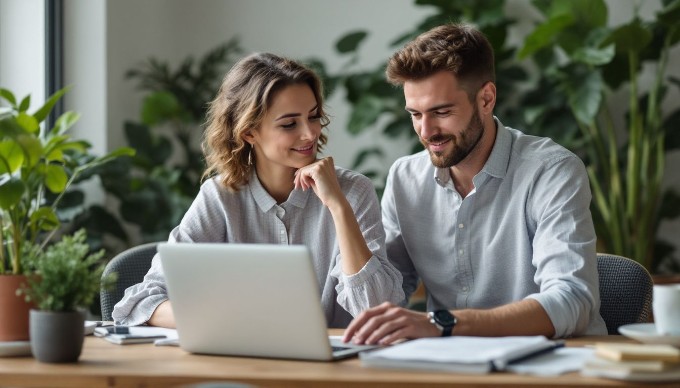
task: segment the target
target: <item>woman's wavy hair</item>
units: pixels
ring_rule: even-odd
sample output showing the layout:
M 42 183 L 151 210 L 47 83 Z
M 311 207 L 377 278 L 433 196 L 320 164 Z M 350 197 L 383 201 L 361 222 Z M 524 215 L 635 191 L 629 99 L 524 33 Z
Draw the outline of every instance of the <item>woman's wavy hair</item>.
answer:
M 277 92 L 290 85 L 305 84 L 310 87 L 318 104 L 318 113 L 321 117 L 322 128 L 327 126 L 330 121 L 323 108 L 322 84 L 318 76 L 310 69 L 295 61 L 268 53 L 257 53 L 246 57 L 237 62 L 226 75 L 215 99 L 210 103 L 207 118 L 202 147 L 206 162 L 206 168 L 202 180 L 219 175 L 221 184 L 231 191 L 237 191 L 249 181 L 251 171 L 256 159 L 250 155 L 253 147 L 243 139 L 243 134 L 250 130 L 254 130 L 260 127 L 274 96 Z M 322 150 L 327 141 L 327 136 L 321 133 L 318 143 L 318 151 Z
M 469 100 L 473 101 L 476 93 L 486 82 L 495 82 L 494 55 L 493 49 L 486 36 L 470 24 L 449 24 L 436 27 L 420 35 L 406 45 L 389 59 L 386 71 L 387 80 L 394 85 L 402 86 L 406 81 L 423 79 L 443 70 L 454 74 L 462 87 L 467 93 Z

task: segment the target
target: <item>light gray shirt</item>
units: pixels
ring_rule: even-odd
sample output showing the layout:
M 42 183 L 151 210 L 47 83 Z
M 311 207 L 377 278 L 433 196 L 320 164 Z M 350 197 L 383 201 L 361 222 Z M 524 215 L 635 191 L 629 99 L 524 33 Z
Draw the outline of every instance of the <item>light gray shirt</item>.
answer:
M 286 201 L 279 205 L 267 192 L 253 172 L 249 184 L 237 192 L 231 192 L 219 184 L 217 177 L 207 180 L 181 222 L 170 234 L 169 242 L 222 242 L 241 243 L 302 244 L 307 246 L 311 251 L 322 304 L 329 327 L 346 327 L 353 317 L 365 309 L 387 301 L 400 304 L 404 299 L 401 275 L 386 258 L 384 247 L 384 233 L 378 200 L 371 181 L 362 175 L 336 166 L 336 172 L 341 189 L 353 209 L 361 230 L 372 256 L 367 263 L 358 273 L 348 276 L 341 271 L 341 259 L 333 219 L 329 210 L 325 207 L 312 190 L 293 190 Z M 155 255 L 149 271 L 142 282 L 127 289 L 122 300 L 115 305 L 112 315 L 117 324 L 136 325 L 147 322 L 158 305 L 168 298 L 159 256 Z
M 497 132 L 494 147 L 483 169 L 473 179 L 474 189 L 463 199 L 455 189 L 448 169 L 434 168 L 426 151 L 398 159 L 390 169 L 382 203 L 388 257 L 402 273 L 406 297 L 412 294 L 420 277 L 427 291 L 427 307 L 429 311 L 437 309 L 491 308 L 528 298 L 536 299 L 548 314 L 556 330 L 555 337 L 607 334 L 605 323 L 599 313 L 600 302 L 596 255 L 596 237 L 589 207 L 591 196 L 587 174 L 582 161 L 575 155 L 549 139 L 525 135 L 519 131 L 504 127 L 496 118 Z

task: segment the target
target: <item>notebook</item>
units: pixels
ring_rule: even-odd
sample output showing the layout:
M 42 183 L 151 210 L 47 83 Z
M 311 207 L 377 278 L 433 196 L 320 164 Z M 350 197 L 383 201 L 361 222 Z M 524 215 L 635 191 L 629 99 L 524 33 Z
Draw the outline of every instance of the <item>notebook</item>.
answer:
M 339 337 L 329 338 L 327 331 L 327 325 L 320 301 L 320 285 L 314 275 L 310 253 L 307 247 L 299 245 L 192 243 L 160 243 L 158 248 L 179 336 L 179 346 L 188 352 L 205 354 L 315 360 L 333 360 L 349 357 L 375 346 L 360 346 L 342 343 Z

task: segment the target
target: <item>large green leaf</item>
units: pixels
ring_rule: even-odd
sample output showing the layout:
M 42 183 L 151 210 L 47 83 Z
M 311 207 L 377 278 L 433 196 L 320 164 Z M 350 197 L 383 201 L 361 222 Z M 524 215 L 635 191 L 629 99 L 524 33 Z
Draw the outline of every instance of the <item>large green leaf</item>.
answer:
M 574 23 L 567 28 L 562 30 L 557 38 L 558 43 L 569 55 L 583 47 L 585 37 L 586 39 L 592 31 L 606 26 L 607 18 L 607 6 L 603 0 L 556 0 L 555 3 L 563 3 L 559 6 L 568 7 L 568 13 L 573 16 Z
M 580 74 L 573 74 L 577 78 L 572 78 L 566 81 L 565 89 L 569 94 L 568 101 L 576 117 L 579 121 L 589 125 L 592 124 L 599 110 L 602 99 L 604 87 L 604 82 L 599 72 L 594 71 Z
M 617 52 L 630 52 L 628 51 L 638 52 L 642 51 L 652 40 L 652 34 L 650 30 L 643 25 L 641 19 L 634 19 L 634 20 L 613 30 L 610 36 L 605 40 L 604 44 L 615 43 Z
M 54 93 L 43 106 L 36 111 L 33 115 L 38 122 L 44 121 L 51 111 L 54 106 L 64 94 L 72 88 L 69 86 L 61 89 Z
M 367 37 L 368 33 L 363 30 L 355 31 L 347 34 L 341 38 L 336 42 L 336 48 L 339 53 L 347 53 L 351 52 L 356 51 L 361 42 Z
M 353 134 L 357 134 L 374 124 L 382 112 L 383 108 L 382 100 L 378 98 L 369 95 L 361 98 L 359 100 L 352 111 L 348 125 L 348 131 Z
M 25 132 L 22 126 L 18 124 L 16 117 L 12 115 L 3 116 L 0 120 L 0 138 L 4 138 L 8 137 L 13 138 Z
M 30 95 L 28 95 L 22 100 L 18 107 L 18 111 L 20 112 L 24 112 L 29 108 L 31 99 Z
M 17 144 L 23 149 L 25 160 L 24 164 L 29 168 L 31 168 L 39 162 L 43 155 L 43 148 L 41 142 L 36 137 L 29 135 L 22 134 L 16 137 Z
M 556 36 L 563 30 L 574 23 L 574 17 L 570 14 L 560 14 L 548 20 L 540 25 L 525 38 L 524 45 L 518 53 L 518 58 L 523 59 L 531 55 L 537 51 L 551 44 Z
M 17 115 L 16 119 L 18 124 L 27 132 L 32 133 L 37 133 L 39 130 L 39 123 L 34 117 L 23 112 L 22 112 Z
M 370 88 L 373 83 L 373 74 L 368 72 L 363 72 L 352 74 L 345 78 L 344 85 L 347 91 L 346 97 L 347 101 L 353 104 L 357 103 L 360 99 L 366 95 L 366 91 Z
M 576 50 L 572 55 L 572 59 L 576 61 L 584 63 L 589 65 L 596 66 L 603 65 L 611 62 L 615 55 L 615 44 L 611 44 L 603 48 L 587 47 L 583 47 Z
M 13 93 L 7 89 L 1 88 L 0 89 L 0 97 L 1 97 L 8 101 L 13 107 L 16 106 L 16 99 Z
M 20 178 L 13 176 L 5 176 L 0 182 L 0 208 L 7 210 L 12 209 L 20 201 L 22 196 L 26 189 L 25 183 Z
M 66 187 L 68 181 L 68 177 L 65 171 L 63 166 L 56 164 L 48 164 L 45 169 L 45 175 L 44 179 L 45 185 L 52 193 L 60 193 L 64 191 Z
M 0 174 L 9 173 L 13 173 L 18 170 L 21 166 L 24 160 L 24 153 L 23 151 L 14 140 L 5 140 L 0 142 L 0 158 L 3 160 L 0 164 Z

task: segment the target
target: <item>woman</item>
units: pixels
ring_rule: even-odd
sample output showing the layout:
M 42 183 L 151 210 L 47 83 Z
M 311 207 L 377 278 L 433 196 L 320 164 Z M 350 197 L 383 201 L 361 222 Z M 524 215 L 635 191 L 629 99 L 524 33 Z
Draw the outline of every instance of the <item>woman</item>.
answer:
M 210 242 L 304 244 L 311 250 L 317 279 L 321 290 L 321 300 L 329 327 L 344 327 L 361 311 L 385 301 L 399 304 L 404 301 L 401 274 L 386 259 L 384 248 L 385 237 L 377 197 L 369 178 L 335 166 L 331 157 L 317 160 L 317 153 L 328 140 L 321 130 L 330 123 L 324 112 L 320 80 L 310 69 L 290 60 L 266 53 L 252 55 L 241 60 L 228 72 L 215 99 L 211 104 L 203 147 L 207 165 L 201 190 L 179 225 L 170 233 L 169 242 Z M 127 289 L 124 297 L 114 308 L 112 315 L 117 324 L 135 325 L 144 324 L 174 328 L 175 323 L 158 254 L 143 282 Z

